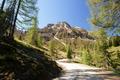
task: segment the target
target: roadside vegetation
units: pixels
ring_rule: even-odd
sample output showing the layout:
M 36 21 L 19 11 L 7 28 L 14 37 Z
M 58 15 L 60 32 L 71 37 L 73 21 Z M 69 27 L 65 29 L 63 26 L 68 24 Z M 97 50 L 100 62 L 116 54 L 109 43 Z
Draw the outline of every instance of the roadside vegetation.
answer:
M 87 33 L 87 32 L 84 34 L 89 34 L 91 39 L 85 39 L 83 35 L 81 36 L 83 37 L 76 37 L 78 35 L 79 31 L 75 29 L 70 31 L 73 31 L 76 35 L 72 35 L 67 33 L 67 34 L 63 32 L 59 34 L 60 39 L 54 37 L 49 40 L 45 40 L 45 39 L 39 32 L 38 22 L 37 17 L 38 10 L 36 6 L 37 0 L 13 0 L 5 1 L 7 0 L 2 0 L 0 7 L 1 7 L 0 12 L 0 79 L 5 80 L 14 80 L 12 79 L 19 80 L 51 80 L 51 79 L 56 77 L 60 74 L 62 69 L 58 66 L 54 60 L 62 59 L 66 58 L 72 61 L 80 63 L 103 68 L 110 70 L 116 71 L 116 72 L 120 73 L 120 12 L 119 14 L 120 6 L 120 1 L 118 0 L 90 0 L 88 1 L 91 13 L 91 17 L 90 20 L 93 25 L 93 26 L 97 29 L 92 31 Z M 70 38 L 69 35 L 73 37 L 74 36 L 76 38 Z M 25 29 L 26 26 L 30 28 Z M 104 4 L 104 2 L 106 3 L 108 4 Z

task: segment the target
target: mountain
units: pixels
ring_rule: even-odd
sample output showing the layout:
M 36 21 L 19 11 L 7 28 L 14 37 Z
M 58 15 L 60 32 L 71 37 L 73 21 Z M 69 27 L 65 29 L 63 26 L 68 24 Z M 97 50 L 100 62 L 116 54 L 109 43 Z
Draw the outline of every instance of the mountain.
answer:
M 53 38 L 56 37 L 60 39 L 68 38 L 72 38 L 72 39 L 76 38 L 80 37 L 78 38 L 87 39 L 95 39 L 88 34 L 88 33 L 89 32 L 84 29 L 80 28 L 77 27 L 77 28 L 70 25 L 66 22 L 59 22 L 55 24 L 49 24 L 45 27 L 41 29 L 39 30 L 41 31 L 39 31 L 41 35 L 44 39 L 48 41 Z

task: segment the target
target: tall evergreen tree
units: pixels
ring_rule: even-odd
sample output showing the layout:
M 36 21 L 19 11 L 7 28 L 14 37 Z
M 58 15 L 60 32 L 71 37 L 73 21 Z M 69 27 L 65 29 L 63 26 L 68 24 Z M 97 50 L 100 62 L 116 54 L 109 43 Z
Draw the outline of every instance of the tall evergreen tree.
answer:
M 67 57 L 68 59 L 72 59 L 72 52 L 73 54 L 71 47 L 69 43 L 66 47 Z
M 37 24 L 37 17 L 33 17 L 32 23 L 32 27 L 28 29 L 27 33 L 26 34 L 25 40 L 26 42 L 36 46 L 39 47 L 41 47 L 43 43 L 43 39 L 39 33 L 39 30 Z
M 17 19 L 17 26 L 20 27 L 28 26 L 32 25 L 32 20 L 33 16 L 36 16 L 38 12 L 37 5 L 36 7 L 37 1 L 38 0 L 22 0 L 19 13 L 18 12 L 19 16 L 18 14 L 19 19 Z M 21 26 L 21 24 L 22 24 L 22 25 Z
M 25 23 L 31 23 L 32 21 L 32 17 L 36 15 L 37 11 L 37 9 L 36 4 L 37 0 L 10 0 L 8 1 L 4 0 L 2 1 L 1 10 L 3 10 L 5 3 L 6 5 L 4 11 L 1 12 L 0 10 L 0 26 L 1 24 L 0 28 L 1 26 L 0 34 L 0 38 L 5 37 L 3 36 L 8 36 L 13 39 L 14 29 L 15 31 L 16 25 L 17 27 L 21 25 L 24 26 L 23 24 Z M 17 22 L 17 26 L 16 24 Z M 20 24 L 21 22 L 22 24 Z

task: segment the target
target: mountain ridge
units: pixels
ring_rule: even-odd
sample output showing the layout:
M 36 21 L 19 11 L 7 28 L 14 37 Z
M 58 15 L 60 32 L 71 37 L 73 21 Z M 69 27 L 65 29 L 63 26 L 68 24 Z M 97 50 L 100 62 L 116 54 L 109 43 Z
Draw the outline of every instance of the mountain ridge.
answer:
M 66 22 L 65 21 L 63 22 L 59 22 L 55 24 L 49 24 L 43 28 L 39 30 L 39 32 L 43 38 L 46 38 L 44 39 L 48 41 L 53 38 L 54 38 L 54 36 L 60 39 L 67 38 L 78 38 L 79 37 L 83 39 L 89 39 L 93 40 L 94 38 L 88 34 L 89 32 L 87 30 L 80 28 L 77 27 L 77 28 L 70 25 Z

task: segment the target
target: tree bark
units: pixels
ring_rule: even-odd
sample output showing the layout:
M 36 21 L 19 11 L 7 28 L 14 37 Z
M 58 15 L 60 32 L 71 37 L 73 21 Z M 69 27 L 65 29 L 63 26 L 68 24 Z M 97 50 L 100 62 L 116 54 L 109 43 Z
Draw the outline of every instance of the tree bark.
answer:
M 1 10 L 3 10 L 5 3 L 6 0 L 4 0 L 2 1 Z
M 14 37 L 14 33 L 16 25 L 16 22 L 19 11 L 21 3 L 22 0 L 19 0 L 17 9 L 13 23 L 13 27 L 11 35 L 12 39 Z

